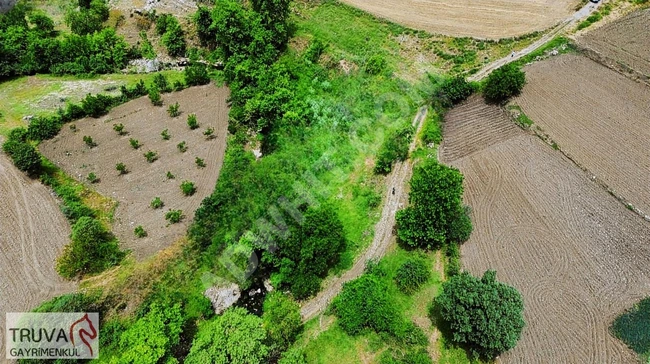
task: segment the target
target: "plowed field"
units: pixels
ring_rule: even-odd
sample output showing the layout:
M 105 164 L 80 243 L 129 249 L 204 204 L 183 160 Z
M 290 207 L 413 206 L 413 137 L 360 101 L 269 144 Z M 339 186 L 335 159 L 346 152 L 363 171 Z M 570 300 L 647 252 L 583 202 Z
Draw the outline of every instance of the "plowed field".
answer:
M 456 141 L 475 139 L 476 130 L 492 129 L 488 135 L 498 135 L 508 121 L 499 115 L 500 111 L 478 113 L 472 118 L 471 110 L 484 110 L 481 99 L 473 99 L 449 112 L 446 118 L 445 131 L 446 145 L 442 152 L 443 160 L 461 170 L 465 176 L 465 202 L 471 206 L 475 229 L 470 239 L 462 248 L 463 268 L 478 276 L 488 269 L 497 269 L 499 279 L 516 287 L 524 296 L 526 325 L 521 339 L 516 348 L 502 356 L 501 360 L 506 363 L 633 363 L 636 356 L 608 332 L 608 327 L 614 317 L 639 299 L 650 294 L 650 247 L 647 243 L 650 225 L 628 210 L 589 178 L 570 161 L 532 135 L 521 132 L 495 142 L 484 142 L 474 149 L 474 153 L 458 158 L 444 152 Z M 453 128 L 458 121 L 472 123 L 477 127 Z
M 517 36 L 549 28 L 570 16 L 578 2 L 574 0 L 491 0 L 481 1 L 459 0 L 402 0 L 398 1 L 382 0 L 342 0 L 346 3 L 380 17 L 414 28 L 434 33 L 456 36 L 495 39 Z
M 5 323 L 5 313 L 28 311 L 43 301 L 59 294 L 74 290 L 74 284 L 64 282 L 54 270 L 55 260 L 69 240 L 70 226 L 60 211 L 57 202 L 48 189 L 37 181 L 31 180 L 15 168 L 5 154 L 0 153 L 0 348 L 4 347 Z
M 536 63 L 525 68 L 528 82 L 521 95 L 513 101 L 565 151 L 580 164 L 602 180 L 619 195 L 646 214 L 650 214 L 650 151 L 649 147 L 650 133 L 650 87 L 633 81 L 584 57 L 572 55 L 564 55 L 559 57 Z
M 209 85 L 163 95 L 164 107 L 154 107 L 146 96 L 113 109 L 107 116 L 98 119 L 88 118 L 75 122 L 76 132 L 66 126 L 57 137 L 41 144 L 40 149 L 42 153 L 73 177 L 85 183 L 87 175 L 93 171 L 101 180 L 91 186 L 102 194 L 119 201 L 114 216 L 113 231 L 126 248 L 132 248 L 137 258 L 147 257 L 166 247 L 183 235 L 201 201 L 213 191 L 222 164 L 225 150 L 228 108 L 226 102 L 229 90 Z M 183 210 L 185 218 L 181 223 L 169 225 L 164 216 L 169 209 Z M 194 182 L 197 189 L 193 196 L 187 197 L 181 193 L 180 184 L 185 180 Z M 181 116 L 172 119 L 167 113 L 167 106 L 176 102 L 180 104 Z M 186 122 L 189 113 L 195 113 L 200 127 L 191 131 Z M 150 203 L 154 197 L 161 197 L 165 207 L 159 209 L 150 208 Z M 145 238 L 135 238 L 134 228 L 141 224 L 148 234 Z M 159 159 L 149 164 L 143 155 L 149 151 L 156 151 Z M 120 136 L 112 129 L 115 123 L 122 123 L 128 135 Z M 202 133 L 209 127 L 214 127 L 216 138 L 208 141 Z M 120 176 L 116 169 L 118 162 L 125 164 L 130 173 Z M 91 136 L 98 146 L 90 148 L 85 145 L 83 139 L 86 135 Z M 133 149 L 128 140 L 132 138 L 137 140 L 143 145 L 138 149 Z M 185 140 L 188 149 L 184 154 L 178 150 L 177 144 Z M 163 141 L 160 133 L 167 128 L 172 139 Z M 194 161 L 198 157 L 205 161 L 206 167 L 198 168 Z M 168 171 L 174 175 L 175 179 L 169 179 L 165 176 Z

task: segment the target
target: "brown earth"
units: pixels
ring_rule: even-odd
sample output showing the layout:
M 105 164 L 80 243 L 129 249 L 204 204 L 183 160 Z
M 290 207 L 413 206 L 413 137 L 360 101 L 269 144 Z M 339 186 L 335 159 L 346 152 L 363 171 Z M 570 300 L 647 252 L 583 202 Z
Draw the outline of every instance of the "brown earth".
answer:
M 398 1 L 382 0 L 342 0 L 346 3 L 378 16 L 416 29 L 420 29 L 430 32 L 454 36 L 496 39 L 512 37 L 546 29 L 564 20 L 573 13 L 578 1 L 572 0 L 489 0 L 485 1 L 453 0 L 402 0 Z
M 54 268 L 56 259 L 69 240 L 70 226 L 59 210 L 58 202 L 51 194 L 49 189 L 38 182 L 30 179 L 16 169 L 4 153 L 0 153 L 0 348 L 4 348 L 5 321 L 5 313 L 28 311 L 43 301 L 60 294 L 73 291 L 76 285 L 60 279 Z M 5 349 L 0 349 L 3 354 Z
M 138 259 L 149 256 L 170 245 L 184 234 L 202 200 L 213 191 L 222 165 L 226 143 L 228 107 L 226 101 L 229 94 L 227 88 L 217 88 L 212 84 L 163 95 L 164 107 L 154 107 L 146 96 L 115 108 L 108 115 L 98 119 L 88 118 L 75 122 L 77 132 L 65 126 L 58 136 L 39 145 L 41 152 L 70 175 L 87 184 L 86 177 L 92 171 L 100 178 L 100 182 L 91 186 L 100 193 L 116 200 L 119 204 L 114 215 L 113 231 L 125 247 L 132 249 Z M 185 218 L 181 223 L 168 225 L 163 215 L 171 209 L 184 211 Z M 194 182 L 198 190 L 192 197 L 182 195 L 179 185 L 186 180 Z M 167 113 L 167 106 L 176 102 L 180 104 L 181 116 L 172 119 Z M 191 113 L 196 113 L 200 128 L 191 131 L 186 123 L 187 116 Z M 134 235 L 134 228 L 141 224 L 149 235 L 138 240 Z M 160 197 L 164 203 L 164 208 L 155 210 L 149 206 L 153 197 Z M 122 123 L 129 135 L 119 136 L 112 128 L 115 123 Z M 151 150 L 158 153 L 159 159 L 149 164 L 143 154 Z M 124 163 L 130 172 L 120 177 L 114 166 L 120 162 Z M 208 141 L 202 133 L 209 127 L 214 128 L 217 137 Z M 88 134 L 98 145 L 90 150 L 82 140 Z M 137 151 L 128 144 L 130 137 L 139 140 L 142 145 Z M 203 158 L 207 166 L 199 170 L 195 163 L 195 157 Z M 189 149 L 184 153 L 179 152 L 177 144 L 185 140 Z M 160 133 L 167 128 L 172 138 L 167 141 L 163 140 Z M 175 175 L 175 179 L 166 179 L 167 170 Z
M 616 21 L 589 32 L 578 39 L 578 44 L 595 52 L 595 56 L 599 57 L 604 63 L 613 68 L 621 68 L 624 72 L 628 68 L 646 77 L 646 79 L 650 78 L 650 37 L 648 34 L 648 27 L 650 23 L 650 9 L 636 11 Z
M 624 344 L 609 334 L 608 327 L 616 315 L 650 293 L 650 247 L 647 243 L 650 225 L 628 210 L 589 178 L 569 160 L 534 136 L 521 132 L 496 142 L 484 141 L 479 144 L 484 148 L 457 160 L 443 151 L 443 160 L 461 170 L 465 176 L 465 202 L 471 207 L 474 230 L 470 239 L 462 246 L 462 262 L 465 269 L 478 276 L 488 269 L 497 269 L 499 279 L 517 288 L 524 297 L 526 326 L 517 347 L 502 356 L 499 361 L 517 363 L 634 363 L 636 357 Z M 454 128 L 454 124 L 468 121 L 471 109 L 484 110 L 477 97 L 447 113 L 445 125 L 446 148 L 456 141 L 474 138 L 475 128 Z M 493 113 L 481 112 L 471 119 L 478 129 L 490 124 L 496 131 L 506 129 L 506 119 Z
M 648 147 L 650 136 L 650 87 L 633 81 L 584 57 L 573 55 L 563 55 L 525 67 L 528 82 L 521 95 L 513 100 L 539 127 L 578 163 L 609 186 L 614 192 L 640 210 L 642 214 L 650 214 L 650 154 Z

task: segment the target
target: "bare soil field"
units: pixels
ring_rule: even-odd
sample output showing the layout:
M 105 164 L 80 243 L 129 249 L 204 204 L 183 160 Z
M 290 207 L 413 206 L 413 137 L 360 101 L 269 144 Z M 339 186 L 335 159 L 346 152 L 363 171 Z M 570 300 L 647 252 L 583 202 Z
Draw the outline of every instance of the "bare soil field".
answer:
M 600 61 L 611 67 L 627 71 L 632 70 L 650 79 L 650 36 L 648 36 L 648 29 L 650 22 L 650 9 L 636 11 L 614 22 L 605 25 L 578 38 L 579 45 L 593 50 Z
M 69 240 L 70 226 L 59 209 L 58 202 L 50 193 L 49 189 L 38 182 L 28 178 L 14 167 L 5 154 L 0 153 L 0 348 L 4 347 L 5 321 L 5 313 L 28 311 L 43 301 L 56 295 L 73 291 L 76 285 L 62 280 L 55 271 L 55 260 Z
M 381 0 L 342 0 L 346 3 L 375 15 L 417 29 L 421 29 L 429 32 L 455 36 L 494 39 L 513 37 L 549 28 L 565 19 L 573 13 L 578 1 L 574 0 L 490 0 L 486 1 L 452 0 L 403 0 L 399 1 Z
M 88 118 L 75 122 L 77 132 L 66 126 L 57 137 L 40 145 L 41 152 L 71 176 L 85 183 L 89 173 L 94 172 L 101 180 L 91 188 L 119 202 L 114 217 L 113 231 L 125 247 L 132 249 L 138 259 L 149 256 L 170 245 L 185 234 L 188 225 L 201 201 L 213 191 L 222 165 L 225 151 L 228 107 L 226 101 L 229 93 L 227 89 L 208 85 L 163 95 L 164 107 L 154 107 L 146 96 L 115 108 L 108 115 L 98 119 Z M 164 216 L 170 209 L 183 211 L 185 218 L 181 223 L 169 225 Z M 181 193 L 180 184 L 185 180 L 194 182 L 197 189 L 193 196 L 187 197 Z M 180 104 L 181 116 L 172 119 L 167 113 L 167 106 L 176 102 Z M 186 122 L 189 113 L 195 113 L 200 127 L 191 131 Z M 146 238 L 135 238 L 134 229 L 141 224 L 148 233 Z M 165 207 L 159 209 L 150 208 L 150 202 L 156 197 L 161 197 Z M 149 151 L 157 152 L 159 159 L 149 164 L 143 155 Z M 113 130 L 113 124 L 122 123 L 128 135 L 120 136 Z M 115 165 L 120 162 L 125 164 L 130 173 L 120 176 Z M 209 126 L 215 130 L 216 139 L 207 140 L 203 133 Z M 98 144 L 95 148 L 89 148 L 82 139 L 88 135 Z M 133 149 L 128 141 L 132 138 L 137 140 L 143 145 L 138 149 Z M 178 150 L 177 144 L 186 141 L 187 151 L 183 154 Z M 172 139 L 164 141 L 160 134 L 167 128 Z M 205 161 L 206 167 L 198 168 L 194 161 L 198 157 Z M 175 175 L 175 179 L 168 179 L 166 175 L 168 171 Z
M 645 214 L 650 214 L 650 151 L 647 144 L 650 139 L 650 88 L 641 83 L 635 82 L 585 57 L 573 55 L 565 55 L 535 63 L 525 68 L 528 82 L 521 95 L 513 100 L 532 120 L 578 163 L 607 184 L 610 188 Z
M 634 363 L 636 357 L 624 344 L 609 334 L 608 328 L 613 319 L 639 299 L 650 294 L 650 247 L 647 243 L 650 225 L 628 210 L 589 178 L 569 160 L 534 136 L 522 132 L 498 143 L 487 143 L 482 150 L 458 159 L 443 156 L 445 161 L 461 170 L 465 177 L 465 202 L 471 207 L 474 230 L 470 239 L 462 248 L 463 268 L 478 276 L 488 269 L 496 269 L 499 279 L 516 287 L 524 296 L 526 325 L 521 340 L 513 350 L 501 356 L 500 361 L 509 363 Z M 444 129 L 449 141 L 472 138 L 475 131 L 469 128 L 453 129 L 450 124 L 468 117 L 467 110 L 482 100 L 475 99 L 449 112 Z M 471 120 L 477 125 L 490 125 L 496 130 L 503 129 L 504 118 L 491 118 L 482 113 Z M 452 134 L 456 129 L 465 135 Z

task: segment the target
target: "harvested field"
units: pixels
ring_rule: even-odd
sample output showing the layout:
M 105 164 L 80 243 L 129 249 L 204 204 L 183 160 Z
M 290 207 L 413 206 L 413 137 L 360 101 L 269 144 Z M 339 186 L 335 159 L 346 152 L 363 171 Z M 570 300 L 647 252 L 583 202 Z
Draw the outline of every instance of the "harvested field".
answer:
M 113 109 L 108 115 L 98 119 L 88 118 L 75 122 L 76 133 L 66 126 L 57 137 L 40 145 L 41 152 L 74 178 L 87 184 L 86 177 L 92 171 L 101 180 L 91 186 L 102 194 L 119 201 L 114 216 L 113 231 L 125 247 L 133 250 L 136 257 L 140 259 L 154 254 L 185 234 L 188 225 L 201 201 L 213 191 L 222 164 L 225 150 L 228 108 L 226 102 L 229 90 L 209 85 L 163 95 L 165 106 L 154 107 L 146 96 Z M 164 215 L 170 209 L 183 211 L 185 218 L 181 223 L 168 225 Z M 179 185 L 186 180 L 194 182 L 197 190 L 193 196 L 187 197 L 182 194 Z M 181 116 L 172 119 L 167 113 L 167 106 L 176 102 L 180 104 Z M 186 122 L 189 113 L 195 113 L 200 127 L 191 131 Z M 141 224 L 148 233 L 148 237 L 137 239 L 134 235 L 134 228 Z M 151 208 L 150 203 L 154 197 L 160 197 L 165 204 L 160 210 Z M 115 123 L 122 123 L 128 135 L 120 136 L 112 129 Z M 159 159 L 149 164 L 144 156 L 147 151 L 156 151 Z M 216 138 L 208 141 L 202 133 L 209 127 L 214 127 Z M 120 176 L 116 169 L 118 162 L 125 164 L 130 173 Z M 87 134 L 98 144 L 93 148 L 88 148 L 82 139 Z M 139 149 L 133 149 L 129 143 L 130 138 L 138 140 L 142 145 Z M 160 133 L 167 128 L 172 139 L 163 141 Z M 186 141 L 187 151 L 183 154 L 178 150 L 177 144 Z M 206 167 L 198 168 L 194 161 L 198 157 L 205 161 Z M 167 179 L 167 170 L 174 175 L 176 179 Z
M 536 63 L 525 68 L 528 81 L 521 95 L 513 101 L 567 153 L 577 162 L 603 181 L 619 196 L 624 198 L 646 215 L 650 213 L 650 152 L 647 147 L 650 136 L 650 88 L 631 80 L 584 57 L 572 55 L 565 55 Z
M 488 269 L 497 269 L 499 279 L 516 287 L 524 296 L 526 325 L 521 339 L 516 348 L 500 357 L 504 363 L 635 363 L 635 355 L 621 342 L 610 335 L 608 328 L 614 318 L 641 298 L 650 294 L 650 247 L 647 243 L 650 225 L 628 210 L 591 180 L 570 161 L 535 137 L 523 132 L 508 139 L 487 145 L 480 151 L 459 159 L 445 158 L 448 163 L 460 169 L 465 176 L 465 202 L 470 205 L 475 229 L 470 239 L 462 248 L 462 261 L 465 269 L 478 276 Z M 472 138 L 473 129 L 454 129 L 448 124 L 459 119 L 453 109 L 448 115 L 445 127 L 447 141 Z M 502 126 L 501 118 L 487 119 L 484 114 L 473 118 L 475 125 L 488 124 L 499 130 Z M 460 130 L 468 135 L 449 134 L 454 130 Z M 468 105 L 459 107 L 460 113 Z
M 543 0 L 495 0 L 481 1 L 435 0 L 403 0 L 399 1 L 379 0 L 342 0 L 344 2 L 375 15 L 413 28 L 451 36 L 496 39 L 512 37 L 546 29 L 564 20 L 572 14 L 579 1 L 573 0 L 555 0 L 551 1 Z
M 579 38 L 578 42 L 581 46 L 586 47 L 597 52 L 602 58 L 599 60 L 617 69 L 622 69 L 624 72 L 628 68 L 650 79 L 650 37 L 648 34 L 648 29 L 650 22 L 650 9 L 635 11 L 621 19 L 606 25 L 588 33 L 584 36 Z
M 56 259 L 69 240 L 70 226 L 60 211 L 57 202 L 48 189 L 37 181 L 32 180 L 16 169 L 4 153 L 0 153 L 0 306 L 0 347 L 4 347 L 5 321 L 5 312 L 19 312 L 32 309 L 44 300 L 75 289 L 75 284 L 67 283 L 60 279 L 54 268 Z

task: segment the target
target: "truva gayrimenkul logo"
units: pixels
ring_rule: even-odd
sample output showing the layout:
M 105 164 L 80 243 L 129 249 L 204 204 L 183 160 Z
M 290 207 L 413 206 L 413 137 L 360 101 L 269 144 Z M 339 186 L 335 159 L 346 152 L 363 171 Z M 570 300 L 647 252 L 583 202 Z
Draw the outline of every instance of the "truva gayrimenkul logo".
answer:
M 6 359 L 93 359 L 99 356 L 99 313 L 6 313 Z

